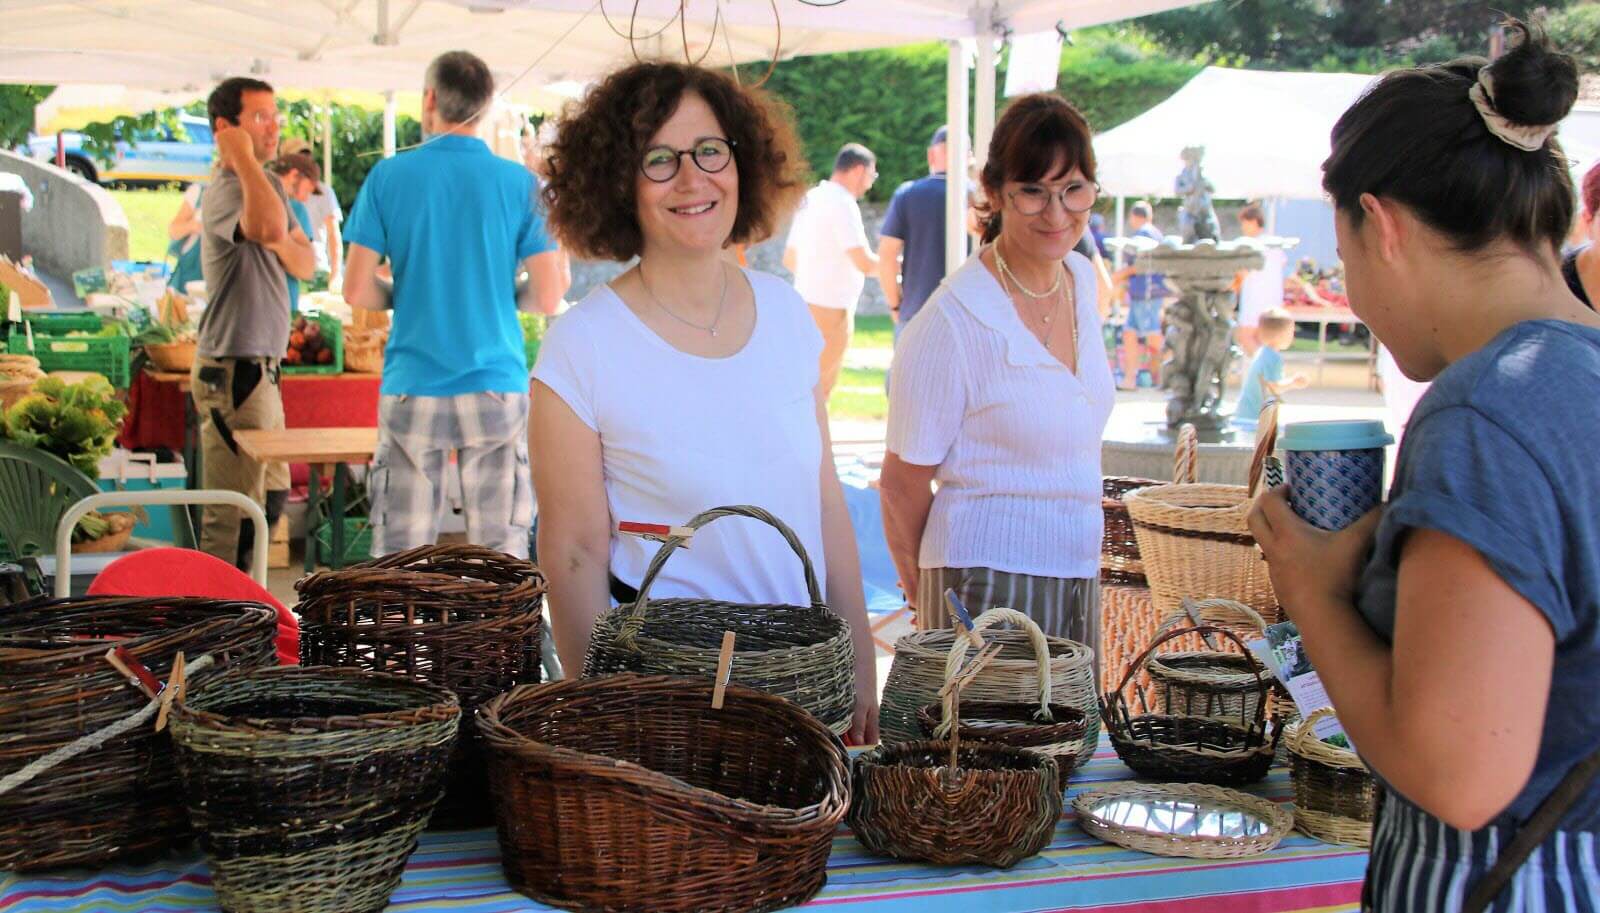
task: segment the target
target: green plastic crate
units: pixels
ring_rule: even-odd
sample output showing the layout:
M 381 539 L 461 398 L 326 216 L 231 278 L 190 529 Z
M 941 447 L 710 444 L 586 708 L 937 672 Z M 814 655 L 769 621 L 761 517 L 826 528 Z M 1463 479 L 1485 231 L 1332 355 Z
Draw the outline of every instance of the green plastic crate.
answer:
M 9 352 L 32 355 L 38 359 L 42 370 L 92 372 L 104 375 L 115 388 L 124 389 L 130 385 L 131 375 L 130 366 L 131 338 L 121 333 L 110 336 L 70 336 L 47 333 L 34 324 L 32 346 L 24 326 L 13 324 L 9 335 L 7 348 Z
M 334 375 L 342 373 L 344 369 L 344 353 L 342 325 L 337 318 L 326 314 L 306 315 L 308 320 L 316 320 L 320 325 L 325 344 L 329 345 L 333 353 L 333 361 L 328 364 L 304 365 L 306 364 L 292 365 L 285 362 L 281 365 L 282 373 L 294 375 Z
M 365 517 L 344 517 L 344 556 L 340 566 L 346 566 L 371 560 L 373 532 L 369 519 Z M 318 563 L 332 567 L 332 523 L 325 521 L 318 525 L 313 537 L 317 549 Z
M 32 311 L 25 313 L 24 317 L 32 326 L 36 334 L 41 332 L 60 335 L 75 331 L 99 332 L 105 323 L 100 315 L 91 311 L 74 311 L 54 313 L 50 312 Z

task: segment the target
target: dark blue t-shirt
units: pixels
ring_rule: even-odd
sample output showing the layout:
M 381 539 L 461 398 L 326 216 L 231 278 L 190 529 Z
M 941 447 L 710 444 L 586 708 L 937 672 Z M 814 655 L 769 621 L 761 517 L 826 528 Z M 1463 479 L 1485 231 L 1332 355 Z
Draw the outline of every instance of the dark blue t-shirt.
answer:
M 897 321 L 902 327 L 914 316 L 943 280 L 945 273 L 945 203 L 947 183 L 944 173 L 936 173 L 903 185 L 894 193 L 879 232 L 880 236 L 896 238 L 904 243 L 902 271 L 902 297 Z
M 1524 821 L 1574 764 L 1600 747 L 1600 538 L 1600 331 L 1569 322 L 1543 320 L 1519 323 L 1441 373 L 1418 404 L 1408 424 L 1387 509 L 1378 530 L 1375 551 L 1360 581 L 1358 606 L 1378 634 L 1392 640 L 1395 623 L 1398 564 L 1405 535 L 1412 528 L 1434 529 L 1467 543 L 1510 586 L 1546 616 L 1554 632 L 1556 648 L 1551 689 L 1536 766 L 1527 785 L 1497 824 Z M 1600 829 L 1600 783 L 1596 783 L 1562 824 L 1564 828 Z

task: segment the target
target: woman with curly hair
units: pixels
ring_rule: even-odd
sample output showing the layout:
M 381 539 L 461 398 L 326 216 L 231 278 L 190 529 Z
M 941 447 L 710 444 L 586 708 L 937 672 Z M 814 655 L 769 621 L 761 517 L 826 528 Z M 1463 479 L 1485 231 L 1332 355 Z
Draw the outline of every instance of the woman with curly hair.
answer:
M 537 548 L 550 582 L 553 632 L 565 667 L 581 669 L 593 622 L 616 599 L 630 601 L 657 546 L 613 532 L 620 520 L 679 525 L 706 508 L 734 504 L 760 505 L 793 527 L 825 584 L 826 601 L 853 629 L 857 703 L 850 736 L 857 744 L 876 741 L 875 665 L 854 535 L 835 469 L 817 368 L 823 343 L 805 304 L 787 282 L 728 263 L 725 248 L 767 238 L 805 190 L 804 165 L 787 112 L 780 103 L 717 72 L 681 64 L 642 63 L 614 72 L 564 113 L 547 157 L 549 222 L 563 243 L 581 257 L 638 262 L 609 284 L 598 288 L 549 328 L 536 367 L 530 433 L 535 488 L 541 508 Z M 690 549 L 674 555 L 654 584 L 651 596 L 709 598 L 755 604 L 810 604 L 799 561 L 776 531 L 754 520 L 728 517 L 697 532 Z

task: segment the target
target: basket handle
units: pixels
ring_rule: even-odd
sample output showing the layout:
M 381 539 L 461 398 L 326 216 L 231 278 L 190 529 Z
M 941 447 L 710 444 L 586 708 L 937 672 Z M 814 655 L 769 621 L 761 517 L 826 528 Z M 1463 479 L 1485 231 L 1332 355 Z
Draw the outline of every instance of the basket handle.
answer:
M 1220 598 L 1209 598 L 1194 601 L 1195 617 L 1199 623 L 1206 625 L 1218 625 L 1235 622 L 1241 619 L 1252 626 L 1256 630 L 1264 633 L 1267 625 L 1261 615 L 1248 606 L 1235 600 Z M 1190 616 L 1183 614 L 1175 614 L 1166 619 L 1155 632 L 1160 635 L 1185 622 L 1194 623 Z
M 1315 711 L 1301 721 L 1290 741 L 1289 747 L 1292 751 L 1298 749 L 1302 754 L 1307 741 L 1318 741 L 1314 733 L 1316 723 L 1322 719 L 1334 715 L 1334 710 L 1330 707 L 1324 707 Z
M 1194 426 L 1187 423 L 1180 427 L 1175 447 L 1173 479 L 1175 483 L 1195 483 L 1197 479 L 1198 434 Z
M 1266 460 L 1275 450 L 1278 431 L 1278 400 L 1272 399 L 1265 404 L 1260 413 L 1256 433 L 1255 448 L 1249 470 L 1247 493 L 1252 498 L 1258 494 L 1264 471 Z
M 1126 709 L 1124 693 L 1136 674 L 1161 645 L 1176 638 L 1191 634 L 1221 634 L 1234 642 L 1245 656 L 1251 658 L 1250 668 L 1259 690 L 1265 690 L 1266 684 L 1262 679 L 1260 663 L 1255 662 L 1249 650 L 1237 636 L 1227 629 L 1209 625 L 1191 625 L 1187 627 L 1170 630 L 1156 637 L 1129 666 L 1115 694 L 1115 700 Z M 1266 700 L 1256 701 L 1256 724 L 1265 718 Z M 1246 718 L 1241 704 L 1241 723 L 1245 729 L 1252 728 L 1250 723 Z M 1109 705 L 1110 701 L 1103 701 L 1102 706 Z
M 736 516 L 759 520 L 776 529 L 798 557 L 802 565 L 809 597 L 813 606 L 825 608 L 819 584 L 813 566 L 803 545 L 791 528 L 766 510 L 755 506 L 742 505 L 712 508 L 697 515 L 684 525 L 691 530 L 697 530 L 720 518 Z M 631 619 L 624 619 L 624 624 L 636 630 L 646 617 L 649 600 L 649 592 L 668 559 L 689 540 L 685 537 L 668 537 L 652 559 L 638 588 L 638 595 L 631 608 Z
M 1036 654 L 1040 691 L 1040 707 L 1037 716 L 1047 721 L 1051 719 L 1049 708 L 1052 688 L 1050 674 L 1048 641 L 1041 628 L 1027 615 L 1009 608 L 995 607 L 979 616 L 974 623 L 973 632 L 978 633 L 998 623 L 1010 623 L 1021 627 L 1027 634 Z M 969 643 L 965 638 L 957 636 L 946 661 L 944 680 L 947 684 L 959 674 L 964 662 Z M 950 737 L 953 730 L 952 721 L 956 715 L 957 689 L 950 689 L 944 696 L 942 721 L 933 734 L 937 740 Z

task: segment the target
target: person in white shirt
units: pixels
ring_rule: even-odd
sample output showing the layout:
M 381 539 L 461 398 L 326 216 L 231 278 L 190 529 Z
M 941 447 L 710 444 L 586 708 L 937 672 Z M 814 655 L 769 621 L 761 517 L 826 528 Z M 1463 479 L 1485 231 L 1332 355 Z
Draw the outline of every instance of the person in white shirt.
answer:
M 343 246 L 341 227 L 344 215 L 336 195 L 327 181 L 319 180 L 316 191 L 305 204 L 311 217 L 314 234 L 315 275 L 309 287 L 313 289 L 338 288 L 342 284 Z M 302 153 L 315 158 L 311 144 L 303 138 L 293 137 L 283 140 L 282 154 Z
M 614 532 L 619 520 L 678 526 L 711 507 L 749 504 L 766 510 L 792 528 L 814 565 L 827 606 L 849 624 L 853 634 L 855 701 L 849 740 L 866 745 L 877 740 L 876 668 L 855 536 L 833 459 L 817 366 L 822 342 L 801 298 L 782 279 L 728 263 L 727 246 L 767 239 L 804 191 L 799 144 L 779 101 L 720 72 L 676 63 L 652 62 L 631 65 L 601 80 L 563 114 L 547 158 L 548 224 L 576 257 L 639 262 L 551 323 L 534 369 L 530 451 L 539 515 L 537 553 L 549 579 L 552 632 L 565 669 L 582 669 L 594 620 L 616 600 L 631 603 L 658 545 Z M 650 596 L 712 599 L 774 607 L 812 604 L 800 561 L 776 529 L 748 518 L 730 518 L 707 526 L 662 568 Z
M 858 202 L 875 182 L 877 175 L 874 153 L 858 143 L 843 145 L 836 157 L 832 175 L 809 191 L 794 220 L 785 247 L 783 263 L 794 275 L 795 288 L 807 303 L 825 342 L 819 366 L 823 393 L 829 395 L 836 384 L 853 331 L 855 310 L 868 275 L 876 276 L 878 261 L 869 244 Z
M 1287 255 L 1281 248 L 1263 250 L 1264 265 L 1261 269 L 1242 272 L 1239 284 L 1239 310 L 1235 337 L 1246 354 L 1246 360 L 1254 356 L 1261 346 L 1259 324 L 1261 316 L 1283 306 L 1285 274 Z M 1264 216 L 1260 204 L 1252 203 L 1243 208 L 1239 215 L 1242 236 L 1252 238 L 1262 235 L 1264 230 Z
M 886 455 L 879 487 L 888 545 L 921 628 L 948 628 L 950 615 L 943 593 L 953 588 L 973 615 L 996 606 L 1011 607 L 1034 618 L 1045 632 L 1099 649 L 1099 564 L 1102 530 L 1101 437 L 1114 402 L 1113 384 L 1098 311 L 1097 278 L 1090 260 L 1074 250 L 1098 196 L 1090 129 L 1080 113 L 1057 94 L 1035 94 L 1015 100 L 996 125 L 983 173 L 984 246 L 944 282 L 901 333 L 891 383 Z

